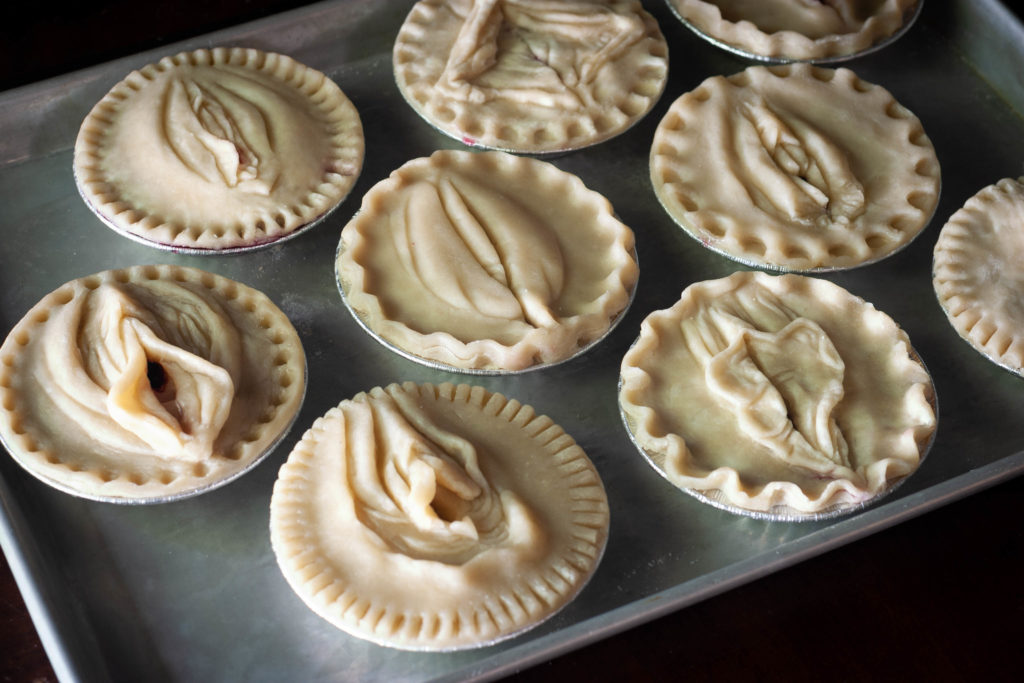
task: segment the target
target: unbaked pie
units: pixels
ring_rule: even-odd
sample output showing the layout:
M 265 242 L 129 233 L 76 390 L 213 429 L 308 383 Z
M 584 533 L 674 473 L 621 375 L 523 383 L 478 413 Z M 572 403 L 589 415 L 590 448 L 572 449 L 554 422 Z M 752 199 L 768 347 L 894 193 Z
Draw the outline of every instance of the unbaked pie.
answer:
M 234 479 L 256 464 L 285 435 L 305 397 L 305 356 L 299 338 L 286 316 L 262 293 L 221 276 L 191 268 L 172 266 L 142 266 L 103 272 L 68 282 L 41 300 L 15 326 L 0 349 L 0 437 L 13 457 L 29 472 L 58 489 L 87 498 L 120 503 L 159 502 L 203 492 Z
M 670 7 L 686 24 L 706 38 L 730 50 L 750 57 L 784 61 L 799 61 L 836 60 L 861 55 L 886 43 L 902 33 L 916 15 L 922 0 L 667 0 Z
M 934 249 L 933 282 L 938 299 L 955 330 L 978 351 L 997 364 L 1019 375 L 1024 375 L 1024 244 L 1024 181 L 1007 178 L 983 189 L 967 201 L 963 207 L 953 214 L 941 231 Z
M 620 134 L 645 115 L 660 97 L 667 79 L 667 46 L 655 20 L 635 0 L 422 0 L 414 5 L 397 36 L 393 53 L 395 77 L 402 94 L 417 113 L 446 134 L 469 145 L 514 152 L 543 153 L 564 151 L 592 145 Z
M 362 167 L 364 144 L 361 123 L 356 109 L 336 84 L 323 74 L 282 55 L 241 48 L 219 48 L 178 54 L 132 72 L 102 98 L 82 123 L 74 150 L 75 182 L 90 208 L 109 226 L 124 235 L 149 245 L 179 251 L 228 251 L 254 248 L 290 237 L 319 221 L 347 196 Z
M 410 650 L 451 650 L 489 645 L 532 627 L 566 605 L 590 578 L 602 556 L 608 533 L 609 510 L 601 478 L 584 452 L 561 428 L 529 407 L 479 387 L 404 383 L 364 392 L 330 410 L 307 431 L 282 467 L 271 498 L 271 541 L 285 578 L 304 602 L 320 616 L 352 635 L 384 645 Z
M 906 246 L 927 225 L 937 204 L 940 185 L 939 162 L 920 121 L 882 87 L 865 82 L 847 69 L 832 70 L 803 64 L 774 67 L 752 67 L 729 77 L 713 76 L 673 103 L 657 128 L 650 157 L 651 176 L 657 197 L 672 218 L 704 245 L 744 264 L 801 272 L 849 268 L 880 260 Z
M 775 519 L 819 518 L 855 510 L 882 495 L 917 469 L 931 443 L 936 425 L 934 388 L 929 375 L 913 351 L 905 333 L 888 316 L 833 283 L 804 276 L 741 272 L 726 278 L 692 284 L 672 308 L 653 313 L 643 322 L 641 334 L 621 363 L 620 406 L 631 436 L 652 465 L 673 484 L 705 501 L 733 511 Z
M 495 372 L 518 371 L 568 360 L 605 336 L 629 305 L 638 274 L 632 231 L 616 218 L 606 198 L 584 186 L 580 179 L 544 161 L 498 152 L 440 151 L 427 158 L 413 159 L 366 193 L 360 209 L 343 231 L 336 266 L 342 296 L 360 323 L 379 340 L 412 359 L 449 369 Z

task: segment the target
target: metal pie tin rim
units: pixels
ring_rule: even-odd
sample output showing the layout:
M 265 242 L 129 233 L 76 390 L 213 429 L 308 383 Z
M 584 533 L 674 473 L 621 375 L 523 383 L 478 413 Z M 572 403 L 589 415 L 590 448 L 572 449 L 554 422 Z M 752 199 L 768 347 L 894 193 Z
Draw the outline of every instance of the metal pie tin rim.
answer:
M 76 191 L 89 209 L 104 225 L 120 235 L 142 245 L 176 254 L 204 256 L 231 255 L 247 253 L 277 245 L 292 239 L 321 224 L 351 195 L 351 188 L 321 214 L 291 231 L 280 236 L 247 244 L 223 248 L 191 247 L 156 241 L 147 238 L 115 223 L 88 199 L 80 181 L 77 169 L 73 173 Z M 353 180 L 352 188 L 358 181 L 359 172 Z
M 298 418 L 308 392 L 308 358 L 303 365 L 303 391 L 295 410 L 288 422 L 283 425 L 278 435 L 268 444 L 264 450 L 243 467 L 227 475 L 172 494 L 144 496 L 107 496 L 83 492 L 75 487 L 61 481 L 56 480 L 26 463 L 20 456 L 18 451 L 11 447 L 0 433 L 0 443 L 23 469 L 45 484 L 53 488 L 78 498 L 99 502 L 130 506 L 156 505 L 191 498 L 224 486 L 236 480 L 253 469 L 269 456 L 287 437 Z
M 654 455 L 640 444 L 633 430 L 631 422 L 623 408 L 621 399 L 623 379 L 620 371 L 617 388 L 619 415 L 629 440 L 652 468 L 675 488 L 708 505 L 733 514 L 763 521 L 780 522 L 814 522 L 828 520 L 853 514 L 873 505 L 895 491 L 909 478 L 920 469 L 931 450 L 938 432 L 939 416 L 938 398 L 933 377 L 920 355 L 908 342 L 909 356 L 923 368 L 928 378 L 931 389 L 929 401 L 935 417 L 934 426 L 926 442 L 919 449 L 920 454 L 917 464 L 913 470 L 888 483 L 882 490 L 865 500 L 850 504 L 834 504 L 820 511 L 804 513 L 787 506 L 774 506 L 766 510 L 754 510 L 721 500 L 722 492 L 718 489 L 699 489 L 681 486 L 671 480 L 665 470 L 656 463 Z M 631 344 L 630 350 L 639 342 L 639 337 Z
M 924 0 L 917 0 L 914 5 L 905 11 L 903 24 L 893 33 L 863 49 L 847 54 L 813 58 L 792 58 L 761 55 L 725 42 L 710 35 L 682 16 L 671 0 L 664 1 L 674 16 L 685 26 L 705 41 L 724 51 L 748 60 L 767 65 L 779 65 L 797 63 L 820 65 L 837 64 L 863 57 L 883 49 L 902 37 L 916 22 L 923 8 Z
M 474 376 L 513 376 L 551 368 L 571 361 L 586 353 L 608 337 L 626 316 L 635 298 L 638 287 L 639 277 L 630 290 L 626 305 L 613 317 L 604 332 L 577 349 L 567 357 L 544 363 L 537 363 L 521 369 L 515 370 L 496 368 L 464 368 L 421 356 L 413 353 L 384 338 L 369 326 L 352 306 L 347 296 L 337 265 L 343 252 L 343 240 L 339 240 L 335 256 L 335 284 L 345 307 L 356 322 L 370 337 L 389 350 L 406 359 L 435 370 Z M 635 243 L 630 253 L 639 272 L 639 261 Z
M 820 266 L 809 268 L 798 268 L 746 258 L 723 249 L 717 246 L 717 241 L 704 239 L 681 217 L 674 214 L 667 205 L 660 192 L 655 190 L 654 194 L 659 204 L 672 221 L 688 236 L 696 241 L 703 247 L 734 262 L 747 267 L 756 268 L 777 273 L 791 273 L 811 276 L 849 271 L 878 263 L 898 254 L 914 243 L 922 233 L 926 231 L 936 214 L 941 200 L 942 182 L 940 175 L 935 194 L 935 202 L 927 218 L 922 224 L 921 228 L 909 239 L 890 251 L 854 264 L 837 266 Z

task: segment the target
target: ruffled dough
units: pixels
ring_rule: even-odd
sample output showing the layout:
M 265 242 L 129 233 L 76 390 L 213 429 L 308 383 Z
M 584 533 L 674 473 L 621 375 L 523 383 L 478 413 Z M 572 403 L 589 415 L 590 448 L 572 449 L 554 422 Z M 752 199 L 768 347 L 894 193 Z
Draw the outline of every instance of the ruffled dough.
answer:
M 563 151 L 597 143 L 624 131 L 648 112 L 662 92 L 667 76 L 667 47 L 654 19 L 636 2 L 613 2 L 534 0 L 422 0 L 414 6 L 397 37 L 394 50 L 395 77 L 404 96 L 417 112 L 445 133 L 471 145 L 520 152 Z
M 340 89 L 326 76 L 285 56 L 252 50 L 219 48 L 179 54 L 131 73 L 95 106 L 83 123 L 76 142 L 74 162 L 76 182 L 87 203 L 114 229 L 156 246 L 219 250 L 240 249 L 279 240 L 314 222 L 340 203 L 354 185 L 362 165 L 364 142 L 358 113 Z
M 941 231 L 934 250 L 933 284 L 939 301 L 956 331 L 975 348 L 995 363 L 1019 375 L 1024 375 L 1024 287 L 1024 186 L 1024 178 L 1017 180 L 1007 178 L 983 189 L 969 199 L 962 208 L 953 214 Z
M 793 65 L 782 67 L 753 67 L 730 77 L 713 76 L 674 102 L 656 130 L 650 161 L 652 183 L 661 204 L 686 231 L 708 247 L 744 263 L 785 270 L 808 271 L 854 267 L 879 260 L 906 246 L 925 227 L 937 205 L 940 181 L 937 156 L 918 119 L 882 88 L 863 82 L 850 70 Z
M 852 57 L 869 49 L 899 32 L 920 0 L 832 0 L 825 2 L 814 0 L 669 0 L 670 5 L 680 18 L 711 39 L 753 56 L 782 60 L 813 60 Z
M 403 649 L 448 650 L 487 645 L 531 627 L 561 608 L 578 592 L 597 566 L 607 537 L 608 506 L 600 478 L 585 454 L 560 428 L 528 407 L 477 387 L 404 384 L 375 389 L 345 401 L 315 422 L 283 465 L 271 501 L 271 539 L 283 574 L 301 598 L 318 614 L 352 635 Z
M 14 328 L 0 350 L 1 437 L 19 463 L 51 485 L 85 497 L 118 502 L 142 502 L 182 497 L 219 485 L 241 474 L 266 454 L 289 427 L 301 404 L 305 385 L 305 360 L 300 341 L 287 318 L 262 294 L 230 280 L 194 269 L 170 266 L 149 266 L 101 273 L 68 283 L 39 302 Z
M 627 307 L 637 276 L 632 232 L 614 217 L 608 201 L 583 186 L 579 179 L 541 161 L 499 153 L 441 152 L 406 164 L 365 194 L 361 210 L 343 230 L 336 270 L 346 303 L 376 336 L 417 357 L 458 368 L 513 371 L 564 360 L 605 334 Z
M 832 283 L 794 275 L 776 277 L 744 271 L 730 277 L 691 285 L 673 308 L 653 313 L 643 323 L 641 336 L 622 361 L 620 405 L 634 439 L 657 469 L 678 486 L 735 509 L 792 517 L 855 508 L 882 494 L 918 467 L 935 429 L 934 391 L 928 374 L 914 356 L 904 333 L 887 316 Z

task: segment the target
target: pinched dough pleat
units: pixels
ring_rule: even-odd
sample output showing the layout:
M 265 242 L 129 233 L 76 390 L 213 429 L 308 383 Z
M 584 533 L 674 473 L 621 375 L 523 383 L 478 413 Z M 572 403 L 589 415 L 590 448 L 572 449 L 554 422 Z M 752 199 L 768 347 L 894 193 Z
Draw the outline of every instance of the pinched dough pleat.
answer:
M 202 84 L 194 80 L 177 78 L 167 81 L 162 130 L 170 146 L 184 165 L 208 182 L 222 183 L 228 187 L 267 196 L 274 187 L 280 171 L 267 128 L 266 117 L 255 103 L 214 82 Z
M 848 222 L 862 214 L 865 209 L 864 189 L 850 168 L 849 160 L 843 150 L 819 132 L 813 124 L 790 112 L 786 121 L 760 97 L 753 102 L 743 103 L 742 111 L 751 128 L 741 125 L 736 127 L 738 157 L 747 163 L 737 169 L 743 171 L 746 184 L 754 189 L 751 199 L 763 210 L 794 221 L 825 228 L 834 223 Z
M 809 514 L 830 514 L 851 510 L 884 493 L 918 467 L 936 430 L 932 382 L 894 320 L 828 281 L 793 275 L 775 277 L 759 272 L 738 272 L 729 277 L 690 285 L 672 308 L 652 313 L 643 323 L 641 334 L 622 362 L 619 401 L 633 438 L 653 466 L 677 486 L 717 505 L 779 518 L 806 519 Z
M 918 120 L 881 88 L 864 82 L 848 69 L 829 70 L 805 65 L 752 67 L 727 78 L 713 76 L 675 101 L 655 132 L 650 161 L 652 183 L 660 202 L 681 227 L 707 247 L 745 263 L 799 271 L 855 267 L 876 261 L 904 247 L 922 231 L 937 203 L 939 188 L 938 159 Z
M 637 276 L 632 232 L 616 218 L 607 199 L 586 188 L 579 179 L 543 161 L 494 152 L 437 151 L 428 158 L 412 159 L 366 193 L 361 209 L 342 231 L 335 271 L 346 305 L 378 339 L 424 360 L 462 368 L 514 371 L 567 359 L 601 338 L 626 308 Z
M 418 182 L 410 189 L 407 207 L 402 216 L 404 222 L 395 232 L 396 249 L 408 270 L 416 274 L 423 287 L 454 308 L 510 320 L 526 320 L 538 327 L 557 325 L 551 306 L 561 292 L 564 280 L 562 255 L 557 241 L 549 229 L 537 220 L 529 209 L 514 199 L 494 192 L 463 177 L 445 177 L 436 183 Z
M 547 417 L 537 415 L 534 409 L 479 387 L 407 384 L 376 388 L 342 402 L 312 424 L 282 466 L 270 503 L 270 533 L 275 555 L 287 581 L 314 611 L 352 635 L 385 645 L 409 649 L 439 651 L 486 646 L 536 625 L 566 604 L 578 592 L 597 566 L 607 537 L 608 502 L 596 470 L 576 443 Z
M 827 335 L 818 324 L 804 318 L 794 318 L 779 330 L 759 330 L 746 320 L 708 306 L 693 318 L 681 321 L 681 330 L 690 350 L 702 365 L 709 388 L 727 404 L 736 416 L 739 427 L 748 437 L 765 447 L 772 456 L 793 466 L 833 476 L 856 477 L 847 460 L 847 445 L 832 413 L 843 396 L 843 377 L 845 366 Z M 771 301 L 775 314 L 780 309 Z
M 540 0 L 475 0 L 464 21 L 436 86 L 449 97 L 478 103 L 500 98 L 568 109 L 580 109 L 595 102 L 589 86 L 601 69 L 629 46 L 644 38 L 644 25 L 637 16 L 618 14 L 599 4 Z
M 530 516 L 514 493 L 494 491 L 479 468 L 476 448 L 470 441 L 433 423 L 414 402 L 399 392 L 376 391 L 342 404 L 346 450 L 343 459 L 353 499 L 355 514 L 378 535 L 381 543 L 411 557 L 449 563 L 464 563 L 474 556 L 500 544 L 525 545 L 543 544 L 543 530 L 528 521 Z M 516 520 L 514 533 L 510 532 L 510 520 Z
M 228 329 L 203 330 L 198 341 L 189 306 L 200 312 L 196 319 L 217 320 L 217 314 L 203 316 L 210 306 L 182 290 L 173 293 L 185 301 L 178 330 L 171 331 L 117 286 L 106 284 L 59 312 L 66 335 L 50 335 L 44 343 L 45 371 L 50 378 L 51 396 L 72 420 L 87 427 L 93 439 L 127 451 L 144 442 L 157 457 L 197 462 L 212 456 L 215 441 L 230 412 L 234 391 L 233 368 L 238 348 L 238 336 Z M 186 339 L 200 342 L 209 356 L 223 363 L 223 367 L 180 345 Z

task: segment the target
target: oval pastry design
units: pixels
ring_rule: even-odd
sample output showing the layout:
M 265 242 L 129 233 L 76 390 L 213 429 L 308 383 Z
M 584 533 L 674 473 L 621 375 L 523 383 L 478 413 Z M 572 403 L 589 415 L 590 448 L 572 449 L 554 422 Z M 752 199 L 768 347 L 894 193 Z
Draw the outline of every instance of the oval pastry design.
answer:
M 378 340 L 417 361 L 466 371 L 514 372 L 568 360 L 606 335 L 629 305 L 638 275 L 632 232 L 616 218 L 607 199 L 585 187 L 580 179 L 542 161 L 495 152 L 483 153 L 440 151 L 429 157 L 409 161 L 365 194 L 361 209 L 342 231 L 336 263 L 339 287 L 345 302 L 358 321 Z
M 43 342 L 42 378 L 51 388 L 51 396 L 70 422 L 91 425 L 93 438 L 107 447 L 137 451 L 144 448 L 155 457 L 199 462 L 212 456 L 216 439 L 230 412 L 241 349 L 237 333 L 226 321 L 225 314 L 187 289 L 168 282 L 160 287 L 160 296 L 178 302 L 180 316 L 160 318 L 134 299 L 124 285 L 107 282 L 59 310 L 50 324 L 62 334 L 50 334 Z
M 593 85 L 598 73 L 644 37 L 645 29 L 639 15 L 619 13 L 607 6 L 591 3 L 542 0 L 475 0 L 466 15 L 459 17 L 462 23 L 437 85 L 439 90 L 452 98 L 477 103 L 503 98 L 539 106 L 578 110 L 595 104 Z
M 440 651 L 486 646 L 535 626 L 570 602 L 597 568 L 608 536 L 609 506 L 598 472 L 583 451 L 563 429 L 531 407 L 479 387 L 406 383 L 375 388 L 338 404 L 311 425 L 281 467 L 270 502 L 270 532 L 273 549 L 285 579 L 307 605 L 330 623 L 357 637 L 401 649 Z
M 766 519 L 813 520 L 851 512 L 886 494 L 918 468 L 931 445 L 937 423 L 934 385 L 903 331 L 884 313 L 830 282 L 797 275 L 772 276 L 761 272 L 738 272 L 729 277 L 690 284 L 671 308 L 654 312 L 643 321 L 640 336 L 621 361 L 619 406 L 633 441 L 656 470 L 677 487 L 719 508 Z
M 164 502 L 197 494 L 232 481 L 260 461 L 286 433 L 301 406 L 306 387 L 305 356 L 296 331 L 282 311 L 259 291 L 215 274 L 192 268 L 164 265 L 105 271 L 66 283 L 42 299 L 17 324 L 0 347 L 0 439 L 14 458 L 28 471 L 57 489 L 99 501 L 131 504 Z
M 272 148 L 265 115 L 255 103 L 214 82 L 203 85 L 196 81 L 178 78 L 168 81 L 162 129 L 168 143 L 183 164 L 207 182 L 219 182 L 228 187 L 262 195 L 270 194 L 280 173 L 275 152 Z
M 323 74 L 284 55 L 240 48 L 218 48 L 175 54 L 130 73 L 94 105 L 79 129 L 73 161 L 76 184 L 82 197 L 103 222 L 125 236 L 153 247 L 192 253 L 225 253 L 252 250 L 292 237 L 318 223 L 347 196 L 361 171 L 364 153 L 363 131 L 357 110 L 336 84 Z
M 405 100 L 431 125 L 467 145 L 506 151 L 541 154 L 567 151 L 599 143 L 627 130 L 650 110 L 660 95 L 667 79 L 667 46 L 655 19 L 635 0 L 596 2 L 537 0 L 421 0 L 414 4 L 396 38 L 393 54 L 394 77 Z
M 847 224 L 865 212 L 865 197 L 863 185 L 855 177 L 847 154 L 812 124 L 793 113 L 787 116 L 773 110 L 763 98 L 742 105 L 743 117 L 749 126 L 738 122 L 735 132 L 735 148 L 737 152 L 737 165 L 742 164 L 742 181 L 749 189 L 753 203 L 767 213 L 773 213 L 782 219 L 825 229 L 833 225 Z
M 543 543 L 543 530 L 527 521 L 532 516 L 514 493 L 500 496 L 492 488 L 479 467 L 479 455 L 473 442 L 433 423 L 406 393 L 395 391 L 388 393 L 378 389 L 339 406 L 345 437 L 338 442 L 347 446 L 343 453 L 346 477 L 353 492 L 355 511 L 384 544 L 409 557 L 462 565 L 475 555 L 512 540 L 512 545 Z M 510 531 L 509 523 L 518 520 L 515 531 Z
M 659 124 L 651 147 L 650 172 L 656 196 L 669 215 L 689 234 L 707 247 L 745 264 L 787 271 L 810 272 L 853 268 L 878 261 L 906 247 L 926 226 L 939 201 L 940 173 L 937 156 L 917 117 L 898 104 L 884 88 L 861 81 L 850 69 L 832 70 L 800 64 L 775 67 L 752 67 L 728 77 L 713 76 L 676 100 Z
M 404 224 L 396 230 L 396 239 L 404 242 L 396 247 L 407 269 L 417 274 L 420 285 L 454 307 L 486 316 L 526 322 L 538 328 L 558 324 L 550 307 L 560 294 L 564 281 L 563 259 L 558 242 L 551 230 L 523 203 L 478 184 L 463 176 L 441 178 L 437 183 L 419 182 L 409 189 Z
M 828 335 L 818 324 L 797 314 L 769 292 L 763 291 L 744 298 L 729 293 L 717 298 L 712 305 L 703 306 L 696 315 L 680 322 L 682 336 L 690 352 L 702 367 L 709 389 L 726 404 L 737 418 L 740 430 L 772 457 L 791 466 L 828 478 L 846 478 L 862 484 L 862 477 L 850 469 L 847 444 L 833 412 L 844 396 L 843 384 L 845 365 Z M 667 464 L 679 475 L 683 474 L 683 466 L 676 457 Z

